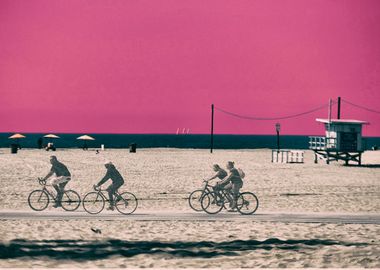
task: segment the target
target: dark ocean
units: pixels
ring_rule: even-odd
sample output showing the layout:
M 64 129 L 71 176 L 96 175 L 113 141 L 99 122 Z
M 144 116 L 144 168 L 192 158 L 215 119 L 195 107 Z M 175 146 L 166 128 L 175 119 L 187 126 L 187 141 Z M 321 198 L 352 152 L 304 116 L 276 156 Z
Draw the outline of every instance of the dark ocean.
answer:
M 88 134 L 96 139 L 95 141 L 87 141 L 88 147 L 93 148 L 100 148 L 101 144 L 104 144 L 106 148 L 128 148 L 131 143 L 136 143 L 138 148 L 154 148 L 159 147 L 182 148 L 193 148 L 206 149 L 210 147 L 210 135 L 196 135 L 189 134 L 185 135 L 165 134 Z M 277 148 L 277 141 L 275 135 L 214 135 L 214 149 L 245 149 L 268 148 Z M 308 136 L 300 136 L 284 135 L 280 137 L 280 147 L 284 149 L 308 149 L 309 145 L 309 140 Z M 57 148 L 74 148 L 83 146 L 83 142 L 75 139 L 84 134 L 56 134 L 60 136 L 60 139 L 53 139 L 52 141 Z M 44 135 L 36 133 L 22 133 L 27 137 L 18 141 L 23 148 L 36 148 L 38 139 Z M 0 133 L 0 148 L 8 147 L 16 141 L 7 138 L 13 133 Z M 380 137 L 364 137 L 365 148 L 368 149 L 375 145 L 380 146 Z M 50 141 L 44 137 L 44 144 Z

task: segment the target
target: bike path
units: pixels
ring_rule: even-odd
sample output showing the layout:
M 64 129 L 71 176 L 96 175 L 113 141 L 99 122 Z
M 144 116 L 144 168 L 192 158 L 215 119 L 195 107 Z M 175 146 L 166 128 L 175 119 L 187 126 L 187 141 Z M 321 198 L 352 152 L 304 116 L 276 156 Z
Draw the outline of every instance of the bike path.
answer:
M 215 215 L 211 215 L 200 212 L 158 211 L 138 210 L 131 215 L 123 215 L 117 212 L 105 211 L 96 215 L 89 214 L 84 211 L 67 212 L 61 209 L 57 210 L 47 210 L 40 212 L 29 210 L 0 210 L 0 220 L 77 220 L 123 220 L 146 221 L 234 221 L 236 220 L 258 222 L 271 222 L 294 223 L 322 223 L 345 224 L 376 224 L 380 225 L 380 213 L 371 214 L 365 213 L 358 214 L 344 213 L 296 213 L 274 212 L 259 212 L 252 215 L 242 215 L 238 213 L 222 212 Z

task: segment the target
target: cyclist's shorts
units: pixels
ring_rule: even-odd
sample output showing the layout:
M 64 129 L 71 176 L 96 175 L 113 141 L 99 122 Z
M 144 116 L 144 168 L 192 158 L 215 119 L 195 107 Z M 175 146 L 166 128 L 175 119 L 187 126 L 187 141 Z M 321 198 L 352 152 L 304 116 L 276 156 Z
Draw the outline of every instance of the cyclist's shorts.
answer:
M 50 183 L 52 184 L 50 185 L 57 185 L 68 182 L 71 178 L 72 177 L 66 176 L 58 176 L 60 177 L 53 178 Z

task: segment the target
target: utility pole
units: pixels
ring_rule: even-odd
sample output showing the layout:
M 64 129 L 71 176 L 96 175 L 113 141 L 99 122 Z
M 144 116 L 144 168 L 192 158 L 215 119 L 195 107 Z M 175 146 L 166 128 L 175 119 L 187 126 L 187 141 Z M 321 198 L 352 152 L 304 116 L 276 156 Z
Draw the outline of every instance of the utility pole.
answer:
M 211 107 L 211 136 L 210 149 L 210 153 L 213 153 L 213 141 L 214 125 L 214 104 L 212 104 Z
M 337 104 L 337 119 L 340 119 L 341 115 L 341 97 L 338 97 Z
M 328 114 L 328 119 L 329 123 L 331 123 L 331 119 L 332 105 L 332 100 L 330 97 L 329 101 Z

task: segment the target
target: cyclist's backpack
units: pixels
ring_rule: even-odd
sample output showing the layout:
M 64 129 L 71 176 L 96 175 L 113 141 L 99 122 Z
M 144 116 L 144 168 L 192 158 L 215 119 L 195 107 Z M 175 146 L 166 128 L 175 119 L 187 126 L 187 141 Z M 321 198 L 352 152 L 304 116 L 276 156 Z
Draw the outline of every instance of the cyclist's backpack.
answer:
M 245 175 L 244 171 L 240 168 L 237 169 L 239 174 L 242 179 L 243 177 L 244 179 Z

